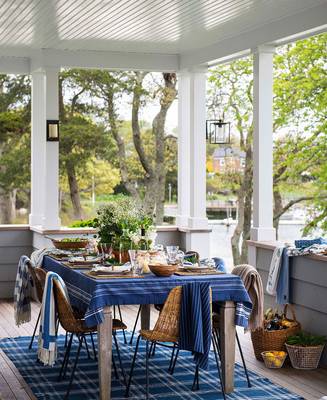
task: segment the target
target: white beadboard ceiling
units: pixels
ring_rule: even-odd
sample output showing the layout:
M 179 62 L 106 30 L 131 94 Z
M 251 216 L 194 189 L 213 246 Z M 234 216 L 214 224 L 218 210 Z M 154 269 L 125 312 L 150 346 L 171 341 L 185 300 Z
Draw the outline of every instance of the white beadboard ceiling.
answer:
M 173 54 L 178 54 L 198 49 L 251 30 L 322 4 L 327 4 L 325 0 L 0 0 L 0 49 L 28 49 L 89 50 Z

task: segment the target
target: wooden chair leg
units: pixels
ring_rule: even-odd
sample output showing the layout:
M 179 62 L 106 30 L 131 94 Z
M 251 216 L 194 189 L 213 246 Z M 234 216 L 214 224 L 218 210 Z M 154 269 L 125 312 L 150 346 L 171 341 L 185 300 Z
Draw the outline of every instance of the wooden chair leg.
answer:
M 125 397 L 128 397 L 129 395 L 130 387 L 133 374 L 133 372 L 135 364 L 137 353 L 141 336 L 139 335 L 137 340 L 135 349 L 130 371 L 129 378 L 125 394 Z

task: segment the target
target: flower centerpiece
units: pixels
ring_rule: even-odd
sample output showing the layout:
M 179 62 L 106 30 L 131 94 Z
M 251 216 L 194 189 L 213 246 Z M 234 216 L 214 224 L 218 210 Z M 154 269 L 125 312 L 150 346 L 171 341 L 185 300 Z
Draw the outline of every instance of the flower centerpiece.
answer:
M 95 218 L 95 225 L 98 229 L 98 235 L 101 243 L 110 243 L 112 247 L 115 258 L 122 262 L 128 261 L 128 249 L 141 249 L 146 250 L 150 249 L 155 239 L 156 235 L 152 217 L 146 214 L 141 206 L 131 197 L 124 196 L 108 202 L 97 211 L 97 218 Z

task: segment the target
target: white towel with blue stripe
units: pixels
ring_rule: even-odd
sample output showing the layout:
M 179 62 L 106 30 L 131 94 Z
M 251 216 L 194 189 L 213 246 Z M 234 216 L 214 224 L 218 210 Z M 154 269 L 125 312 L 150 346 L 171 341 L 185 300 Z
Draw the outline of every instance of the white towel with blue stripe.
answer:
M 14 310 L 15 322 L 17 326 L 30 321 L 31 319 L 31 308 L 30 301 L 32 289 L 32 282 L 29 275 L 28 266 L 30 259 L 24 255 L 20 257 L 18 265 L 15 285 L 14 294 Z
M 269 272 L 266 288 L 267 293 L 271 295 L 276 295 L 277 290 L 278 280 L 280 272 L 282 256 L 284 247 L 284 245 L 277 245 L 273 253 L 271 262 Z
M 56 280 L 60 283 L 60 288 L 69 301 L 69 298 L 65 283 L 57 273 L 51 271 L 47 273 L 42 302 L 41 319 L 38 343 L 38 359 L 45 365 L 54 366 L 57 357 L 56 312 L 55 306 L 54 287 L 53 281 Z

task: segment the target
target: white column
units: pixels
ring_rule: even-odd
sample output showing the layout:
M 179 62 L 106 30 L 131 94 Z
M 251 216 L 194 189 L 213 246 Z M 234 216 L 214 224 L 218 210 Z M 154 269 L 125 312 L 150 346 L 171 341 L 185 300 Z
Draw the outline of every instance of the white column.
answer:
M 273 61 L 274 47 L 258 47 L 254 53 L 254 94 L 253 103 L 254 111 L 253 165 L 253 227 L 251 230 L 251 239 L 258 241 L 274 241 L 276 237 L 273 225 L 273 132 L 272 123 L 273 119 L 272 115 L 273 111 Z
M 46 119 L 58 120 L 59 116 L 58 87 L 58 68 L 48 68 L 45 70 L 40 70 L 32 72 L 32 119 L 31 170 L 31 204 L 30 225 L 40 225 L 46 229 L 55 229 L 60 227 L 59 210 L 59 143 L 46 141 Z
M 188 220 L 190 213 L 190 150 L 190 117 L 191 109 L 190 105 L 191 91 L 191 74 L 188 72 L 182 72 L 178 74 L 178 214 L 176 220 L 176 222 L 179 227 L 188 225 Z
M 177 223 L 179 227 L 186 227 L 196 229 L 208 229 L 208 221 L 206 215 L 206 141 L 205 132 L 206 110 L 206 77 L 207 67 L 193 71 L 181 72 L 179 75 L 179 93 L 178 97 L 179 105 L 179 126 L 178 149 L 178 210 Z
M 206 216 L 206 138 L 205 133 L 206 111 L 206 76 L 207 68 L 200 67 L 191 71 L 183 71 L 178 74 L 178 97 L 179 117 L 178 121 L 179 125 L 178 142 L 178 213 L 176 221 L 182 236 L 181 239 L 182 246 L 187 250 L 195 250 L 199 252 L 202 258 L 210 256 L 210 230 L 208 227 L 208 220 Z
M 44 182 L 45 160 L 46 134 L 45 129 L 46 109 L 45 104 L 46 80 L 45 73 L 41 71 L 36 71 L 31 74 L 32 81 L 31 94 L 32 107 L 31 108 L 31 212 L 29 218 L 29 224 L 33 226 L 42 225 L 44 210 L 44 203 L 45 193 Z

